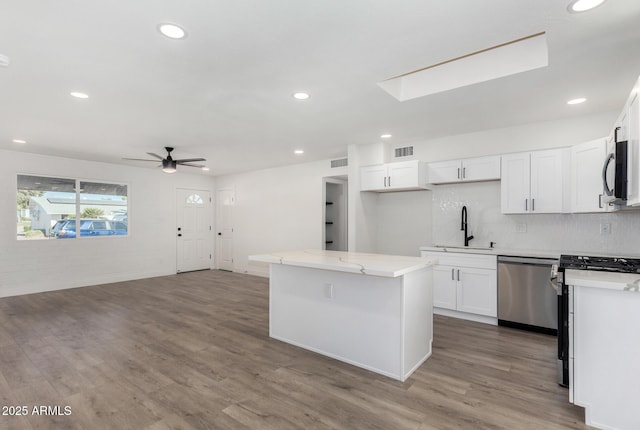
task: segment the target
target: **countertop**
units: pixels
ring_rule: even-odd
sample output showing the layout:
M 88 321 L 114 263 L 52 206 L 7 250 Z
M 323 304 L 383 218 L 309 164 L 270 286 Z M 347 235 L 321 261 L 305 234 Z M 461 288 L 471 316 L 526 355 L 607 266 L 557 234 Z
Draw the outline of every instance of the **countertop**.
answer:
M 437 245 L 433 245 L 429 246 L 423 246 L 419 248 L 420 251 L 435 252 L 473 253 L 474 254 L 492 255 L 517 256 L 524 257 L 547 258 L 559 259 L 561 254 L 568 254 L 568 252 L 564 252 L 557 250 L 542 250 L 520 249 L 488 248 L 455 246 Z
M 428 258 L 404 256 L 349 252 L 318 250 L 309 250 L 288 251 L 248 256 L 249 261 L 274 264 L 281 264 L 302 267 L 312 268 L 385 277 L 399 277 L 411 272 L 433 266 L 433 261 Z
M 601 271 L 581 270 L 565 270 L 565 284 L 583 287 L 589 287 L 613 290 L 624 291 L 640 292 L 640 274 L 618 273 L 605 272 Z

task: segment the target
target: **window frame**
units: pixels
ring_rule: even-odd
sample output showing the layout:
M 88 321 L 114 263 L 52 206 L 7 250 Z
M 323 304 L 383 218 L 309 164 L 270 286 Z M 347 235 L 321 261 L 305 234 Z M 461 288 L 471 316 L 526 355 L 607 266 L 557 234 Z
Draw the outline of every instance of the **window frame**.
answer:
M 16 172 L 16 183 L 14 188 L 15 192 L 15 200 L 17 203 L 18 189 L 18 177 L 23 176 L 68 180 L 72 180 L 76 183 L 74 184 L 75 196 L 75 207 L 76 235 L 72 239 L 84 240 L 89 239 L 93 240 L 99 238 L 103 239 L 116 237 L 121 238 L 127 238 L 131 236 L 131 227 L 129 222 L 131 211 L 131 186 L 130 182 L 112 180 L 98 179 L 90 179 L 47 174 L 28 173 Z M 122 186 L 126 187 L 126 201 L 127 221 L 126 225 L 128 233 L 119 235 L 92 235 L 82 236 L 79 232 L 78 226 L 82 224 L 76 221 L 81 219 L 81 211 L 82 201 L 80 197 L 83 194 L 79 184 L 84 183 L 98 184 L 103 183 L 107 185 Z M 60 242 L 59 240 L 21 240 L 16 236 L 16 242 L 22 243 L 25 242 L 35 242 L 39 243 L 46 242 Z M 62 242 L 73 242 L 73 240 L 65 239 Z M 113 220 L 106 220 L 111 223 Z M 117 222 L 123 223 L 121 220 Z

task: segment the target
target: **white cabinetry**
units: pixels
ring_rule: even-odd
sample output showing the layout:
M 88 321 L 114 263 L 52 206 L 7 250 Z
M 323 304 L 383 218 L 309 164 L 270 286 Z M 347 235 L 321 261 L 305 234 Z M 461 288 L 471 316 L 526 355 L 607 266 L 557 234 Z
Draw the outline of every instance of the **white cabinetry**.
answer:
M 461 253 L 421 251 L 421 256 L 435 259 L 438 263 L 433 267 L 434 313 L 489 323 L 497 325 L 497 258 L 493 255 L 469 254 Z
M 413 160 L 409 161 L 361 167 L 360 191 L 375 191 L 379 192 L 427 189 L 426 170 L 426 164 L 418 160 Z
M 625 107 L 626 112 L 628 117 L 626 122 L 627 128 L 626 135 L 628 142 L 628 174 L 627 205 L 640 206 L 640 78 L 636 83 Z
M 568 190 L 564 191 L 568 184 L 568 175 L 570 154 L 569 149 L 557 149 L 502 155 L 501 209 L 504 214 L 533 213 L 559 213 L 568 211 Z
M 476 181 L 500 180 L 500 156 L 488 156 L 475 158 L 459 160 L 452 160 L 440 162 L 429 163 L 428 166 L 429 183 L 435 184 L 452 183 L 463 181 L 471 182 Z
M 606 212 L 609 206 L 603 202 L 603 196 L 602 169 L 607 152 L 607 138 L 603 138 L 576 145 L 571 148 L 571 211 L 575 213 L 594 212 Z
M 640 385 L 637 378 L 640 373 L 640 342 L 638 342 L 638 328 L 640 324 L 640 293 L 632 290 L 624 291 L 625 285 L 632 285 L 637 279 L 637 275 L 629 274 L 590 273 L 585 271 L 581 274 L 571 276 L 567 270 L 565 278 L 570 290 L 569 339 L 569 386 L 570 402 L 585 408 L 585 420 L 587 425 L 603 429 L 640 429 L 640 410 L 637 406 L 637 400 L 640 396 Z M 620 283 L 619 291 L 607 286 L 615 283 Z M 595 286 L 601 281 L 602 289 Z

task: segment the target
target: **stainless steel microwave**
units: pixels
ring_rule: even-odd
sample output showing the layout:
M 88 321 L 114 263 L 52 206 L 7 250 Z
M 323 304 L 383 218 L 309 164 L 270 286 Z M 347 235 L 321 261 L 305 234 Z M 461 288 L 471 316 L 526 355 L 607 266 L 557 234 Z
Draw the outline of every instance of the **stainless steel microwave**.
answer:
M 614 134 L 614 141 L 604 162 L 602 173 L 604 203 L 620 205 L 626 205 L 627 195 L 628 155 L 628 141 L 618 141 L 618 132 L 621 127 L 616 127 Z

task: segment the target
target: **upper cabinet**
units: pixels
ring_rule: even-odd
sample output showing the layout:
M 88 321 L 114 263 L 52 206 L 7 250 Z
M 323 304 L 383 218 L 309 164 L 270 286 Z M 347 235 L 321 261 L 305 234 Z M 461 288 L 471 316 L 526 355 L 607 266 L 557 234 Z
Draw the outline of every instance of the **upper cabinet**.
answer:
M 636 83 L 625 107 L 627 116 L 626 125 L 627 126 L 626 135 L 628 142 L 628 172 L 627 205 L 640 206 L 640 99 L 640 78 Z
M 603 138 L 576 145 L 571 148 L 571 211 L 575 213 L 594 212 L 606 212 L 610 206 L 603 201 L 603 191 L 602 170 L 607 152 L 607 138 Z
M 510 214 L 539 213 L 560 213 L 568 211 L 568 190 L 564 190 L 568 184 L 568 174 L 570 154 L 568 149 L 554 149 L 550 150 L 511 154 L 502 156 L 501 183 L 501 213 Z
M 418 190 L 427 189 L 427 182 L 426 167 L 425 163 L 418 160 L 408 161 L 361 167 L 360 172 L 360 191 L 373 191 L 380 192 Z
M 436 184 L 454 183 L 464 181 L 470 182 L 475 181 L 500 180 L 500 156 L 489 156 L 475 158 L 428 163 L 428 171 L 429 183 Z

